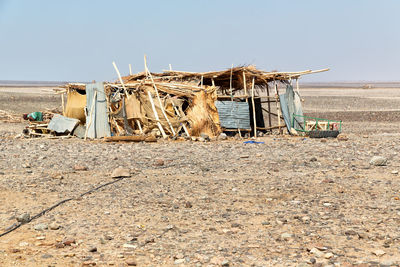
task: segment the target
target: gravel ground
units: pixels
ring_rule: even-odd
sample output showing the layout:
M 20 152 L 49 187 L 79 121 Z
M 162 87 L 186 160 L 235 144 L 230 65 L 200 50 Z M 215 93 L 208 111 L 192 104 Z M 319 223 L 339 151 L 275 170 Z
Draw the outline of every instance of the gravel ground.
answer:
M 243 144 L 243 139 L 203 143 L 188 141 L 161 141 L 157 143 L 104 143 L 99 141 L 28 139 L 14 139 L 15 135 L 23 128 L 22 124 L 0 124 L 0 233 L 28 215 L 32 216 L 64 199 L 70 200 L 18 229 L 0 238 L 0 266 L 252 266 L 396 266 L 400 264 L 400 232 L 399 129 L 389 121 L 368 121 L 362 116 L 349 116 L 345 123 L 343 138 L 322 140 L 296 137 L 270 136 L 259 138 L 265 144 Z M 118 166 L 127 171 L 131 177 L 116 180 L 111 174 Z M 383 166 L 371 165 L 370 160 L 375 156 L 384 156 Z M 84 196 L 80 194 L 111 181 L 116 182 Z

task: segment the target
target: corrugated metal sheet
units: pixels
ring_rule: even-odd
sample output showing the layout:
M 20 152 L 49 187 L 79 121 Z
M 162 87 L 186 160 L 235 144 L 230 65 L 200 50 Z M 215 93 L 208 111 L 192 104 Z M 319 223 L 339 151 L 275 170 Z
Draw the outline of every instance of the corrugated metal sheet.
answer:
M 99 82 L 95 83 L 86 85 L 86 108 L 87 112 L 86 121 L 86 127 L 88 127 L 87 134 L 87 138 L 99 138 L 111 136 L 110 126 L 108 121 L 107 106 L 106 98 L 104 90 L 104 86 L 103 82 Z M 93 101 L 95 101 L 93 108 L 93 113 L 91 117 L 90 115 Z
M 228 129 L 238 129 L 236 128 L 245 129 L 251 129 L 250 122 L 250 117 L 249 106 L 247 102 L 223 101 L 216 101 L 215 104 L 218 110 L 219 117 L 220 119 L 221 127 Z
M 55 114 L 49 123 L 47 128 L 58 133 L 70 133 L 74 130 L 75 126 L 79 123 L 79 120 L 77 119 L 65 117 L 61 115 L 57 114 Z

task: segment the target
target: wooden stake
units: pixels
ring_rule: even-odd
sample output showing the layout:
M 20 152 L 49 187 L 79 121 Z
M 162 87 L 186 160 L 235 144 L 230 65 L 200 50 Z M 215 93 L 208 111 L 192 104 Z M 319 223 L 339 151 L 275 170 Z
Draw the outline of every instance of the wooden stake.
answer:
M 129 66 L 129 74 L 132 75 L 132 68 L 130 63 Z
M 129 100 L 130 96 L 128 93 L 126 88 L 124 84 L 120 73 L 117 67 L 115 62 L 112 62 L 113 65 L 116 71 L 121 84 L 123 88 L 126 95 L 127 95 L 127 96 Z
M 267 84 L 267 95 L 268 99 L 267 97 L 268 101 L 267 99 L 268 105 L 268 111 L 269 123 L 269 127 L 272 127 L 271 111 L 270 100 L 270 95 L 268 83 Z
M 93 120 L 93 114 L 94 108 L 96 101 L 97 93 L 97 89 L 94 94 L 94 96 L 92 102 L 91 110 L 89 115 L 90 119 L 89 124 L 87 124 L 85 132 L 84 140 L 88 139 L 87 138 L 87 136 L 89 128 L 90 127 Z
M 169 64 L 169 70 L 172 71 L 172 66 L 173 65 Z
M 253 76 L 252 83 L 252 107 L 253 113 L 254 129 L 254 136 L 256 139 L 257 135 L 257 131 L 256 116 L 255 109 L 254 92 L 255 83 L 255 79 Z
M 281 110 L 279 98 L 278 93 L 278 86 L 276 82 L 274 80 L 275 95 L 276 101 L 276 105 L 278 117 L 278 122 L 279 130 L 280 134 L 282 134 L 281 123 Z
M 143 131 L 139 120 L 135 120 L 139 128 L 141 134 L 143 134 Z
M 61 94 L 62 106 L 62 113 L 64 117 L 65 114 L 64 99 L 64 93 Z
M 144 57 L 145 64 L 145 68 L 149 76 L 150 77 L 153 84 L 154 89 L 160 106 L 160 108 L 170 128 L 173 135 L 175 136 L 176 134 L 174 130 L 172 125 L 169 120 L 166 113 L 165 112 L 164 108 L 159 95 L 158 90 L 151 74 L 149 70 L 148 71 L 147 63 L 146 54 Z
M 232 84 L 232 77 L 233 67 L 233 63 L 231 67 L 230 80 L 230 93 L 231 97 L 233 97 Z M 233 102 L 233 99 L 232 100 Z
M 153 111 L 153 112 L 155 116 L 156 122 L 157 120 L 157 125 L 159 129 L 162 134 L 163 138 L 167 138 L 167 136 L 160 122 L 160 120 L 154 104 L 153 98 L 152 97 L 150 91 L 148 91 L 148 95 Z
M 244 90 L 244 94 L 247 96 L 247 91 L 246 76 L 244 70 L 243 72 L 243 78 Z M 248 102 L 248 98 L 246 97 L 246 102 Z

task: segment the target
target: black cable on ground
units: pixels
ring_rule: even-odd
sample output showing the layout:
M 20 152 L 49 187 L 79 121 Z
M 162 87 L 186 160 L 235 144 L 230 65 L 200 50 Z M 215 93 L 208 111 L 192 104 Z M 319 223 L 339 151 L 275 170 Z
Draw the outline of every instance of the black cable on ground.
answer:
M 6 231 L 0 234 L 0 237 L 4 236 L 14 231 L 23 225 L 29 223 L 34 220 L 42 216 L 46 213 L 65 203 L 80 197 L 82 197 L 93 192 L 98 190 L 104 187 L 115 183 L 120 181 L 125 178 L 118 178 L 112 181 L 101 185 L 83 193 L 78 196 L 74 198 L 71 198 L 65 199 L 57 203 L 50 207 L 43 210 L 39 213 L 30 218 L 29 220 L 23 223 L 20 223 L 12 227 Z

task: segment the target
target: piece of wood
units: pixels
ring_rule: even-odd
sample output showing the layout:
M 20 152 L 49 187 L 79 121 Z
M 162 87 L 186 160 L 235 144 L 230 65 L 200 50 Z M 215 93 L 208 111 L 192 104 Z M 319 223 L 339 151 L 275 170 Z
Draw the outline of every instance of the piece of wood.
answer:
M 129 100 L 130 95 L 128 93 L 126 88 L 124 84 L 120 73 L 117 67 L 115 62 L 113 61 L 112 63 L 115 69 L 115 71 L 116 71 L 120 82 L 123 88 L 125 93 Z
M 221 99 L 226 98 L 242 99 L 251 98 L 251 96 L 241 95 L 234 96 L 232 97 L 228 95 L 217 95 L 217 98 Z M 267 96 L 256 96 L 253 98 L 258 99 L 268 99 L 275 100 L 275 97 Z
M 85 131 L 84 140 L 88 139 L 87 138 L 87 136 L 89 128 L 90 127 L 93 120 L 93 115 L 94 107 L 96 102 L 97 94 L 97 90 L 96 90 L 93 97 L 92 104 L 89 116 L 90 118 L 89 124 L 87 124 Z
M 153 112 L 155 116 L 156 122 L 157 120 L 157 125 L 163 137 L 163 138 L 167 138 L 167 136 L 160 122 L 160 120 L 154 104 L 154 102 L 151 94 L 149 90 L 148 92 L 148 96 L 152 107 Z
M 272 112 L 268 112 L 265 108 L 262 108 L 263 110 L 272 115 L 278 117 L 278 114 Z M 282 119 L 283 119 L 282 115 L 281 118 Z M 271 127 L 271 126 L 270 125 L 270 127 Z
M 283 126 L 273 126 L 269 127 L 257 127 L 257 129 L 264 130 L 281 129 L 279 128 L 285 127 Z
M 169 70 L 172 71 L 172 66 L 173 65 L 169 64 Z
M 268 104 L 267 102 L 268 106 L 268 113 L 269 123 L 269 127 L 272 127 L 271 112 L 271 104 L 270 106 L 271 101 L 269 99 L 270 95 L 269 91 L 269 87 L 267 83 L 267 92 L 268 102 L 267 100 Z
M 255 79 L 253 76 L 252 83 L 252 100 L 251 98 L 252 102 L 253 117 L 254 125 L 254 136 L 256 139 L 257 135 L 257 131 L 256 116 L 255 109 L 254 92 L 255 83 Z
M 278 124 L 280 133 L 282 134 L 282 129 L 280 128 L 281 126 L 281 110 L 279 98 L 278 91 L 279 93 L 278 88 L 278 86 L 276 82 L 274 81 L 275 94 L 276 100 L 276 105 L 278 117 Z
M 106 142 L 116 142 L 120 141 L 127 142 L 143 142 L 141 141 L 150 142 L 157 142 L 157 139 L 153 136 L 144 136 L 140 135 L 142 136 L 117 136 L 105 137 L 104 140 Z
M 175 130 L 174 130 L 172 125 L 168 118 L 160 98 L 157 87 L 149 70 L 147 66 L 147 61 L 146 56 L 144 56 L 145 66 L 146 71 L 148 74 L 153 84 L 154 89 L 160 106 L 160 108 L 170 128 L 172 133 L 174 136 L 176 135 Z
M 173 102 L 172 103 L 172 104 L 176 114 L 177 114 L 178 118 L 181 119 L 181 115 L 179 111 L 176 106 L 175 106 Z M 187 136 L 190 137 L 190 135 L 188 130 L 185 124 L 182 122 L 181 124 Z M 179 130 L 178 131 L 179 133 Z
M 247 97 L 246 98 L 246 102 L 248 102 L 247 89 L 246 75 L 244 71 L 243 72 L 243 79 L 244 93 Z
M 130 63 L 129 66 L 129 75 L 132 75 L 132 68 Z
M 233 63 L 231 67 L 230 78 L 230 93 L 231 97 L 233 97 L 232 82 L 233 68 Z
M 138 125 L 139 129 L 141 134 L 143 134 L 143 131 L 139 120 L 135 120 L 137 125 Z
M 64 98 L 64 94 L 65 93 L 61 94 L 62 106 L 62 115 L 64 116 L 65 115 L 65 111 Z

